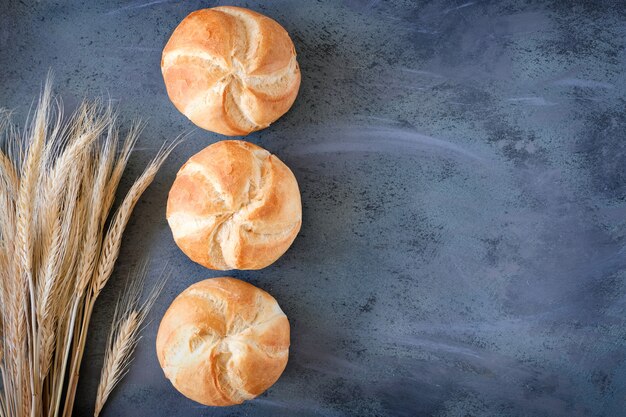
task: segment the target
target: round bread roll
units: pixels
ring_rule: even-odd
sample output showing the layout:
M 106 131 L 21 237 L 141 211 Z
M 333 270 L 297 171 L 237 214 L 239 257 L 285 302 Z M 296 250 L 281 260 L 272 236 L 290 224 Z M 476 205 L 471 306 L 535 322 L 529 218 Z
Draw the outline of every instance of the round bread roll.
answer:
M 158 360 L 166 376 L 178 391 L 190 399 L 205 405 L 222 406 L 237 404 L 258 396 L 277 381 L 287 364 L 290 341 L 290 329 L 288 319 L 272 296 L 255 286 L 233 278 L 213 278 L 196 283 L 185 290 L 174 300 L 161 321 L 156 341 Z
M 277 260 L 291 245 L 300 229 L 302 214 L 300 194 L 297 182 L 291 170 L 275 156 L 255 145 L 244 141 L 229 140 L 215 143 L 190 158 L 180 169 L 170 191 L 167 206 L 167 217 L 174 239 L 183 252 L 194 261 L 208 268 L 221 270 L 240 269 L 262 269 Z
M 253 131 L 265 128 L 289 110 L 297 95 L 301 78 L 294 45 L 285 29 L 272 19 L 250 10 L 237 7 L 222 6 L 196 11 L 187 16 L 174 31 L 163 51 L 161 67 L 168 94 L 174 105 L 195 124 L 202 128 L 229 136 L 246 135 Z

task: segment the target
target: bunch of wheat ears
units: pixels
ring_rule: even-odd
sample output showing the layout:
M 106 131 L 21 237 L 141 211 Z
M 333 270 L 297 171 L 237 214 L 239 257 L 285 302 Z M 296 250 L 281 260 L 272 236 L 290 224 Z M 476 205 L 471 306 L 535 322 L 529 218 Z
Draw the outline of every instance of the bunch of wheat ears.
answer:
M 52 97 L 49 80 L 32 115 L 21 133 L 0 112 L 0 140 L 4 147 L 0 154 L 0 411 L 0 417 L 71 416 L 90 321 L 96 300 L 109 279 L 120 250 L 122 235 L 137 201 L 151 182 L 173 146 L 162 148 L 131 187 L 115 212 L 111 213 L 117 188 L 140 130 L 136 124 L 123 138 L 118 129 L 115 115 L 110 106 L 85 102 L 68 118 L 63 117 L 61 103 Z M 141 324 L 157 292 L 152 292 L 147 301 L 140 304 L 140 284 L 131 287 L 116 312 L 103 368 L 94 415 L 98 415 L 115 384 L 123 375 L 137 340 Z

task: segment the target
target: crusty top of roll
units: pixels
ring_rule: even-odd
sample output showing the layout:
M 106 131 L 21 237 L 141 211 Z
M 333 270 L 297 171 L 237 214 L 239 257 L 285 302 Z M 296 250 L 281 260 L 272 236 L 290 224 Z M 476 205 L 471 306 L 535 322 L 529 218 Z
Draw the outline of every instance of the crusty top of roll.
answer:
M 229 136 L 242 135 L 267 127 L 287 111 L 295 100 L 300 84 L 300 72 L 293 43 L 284 28 L 272 19 L 250 10 L 238 7 L 223 6 L 195 11 L 186 17 L 174 31 L 163 51 L 161 66 L 168 94 L 174 105 L 193 122 L 202 128 Z
M 156 342 L 158 360 L 166 376 L 179 391 L 188 398 L 206 405 L 223 406 L 241 403 L 262 393 L 275 383 L 282 373 L 287 363 L 290 340 L 290 331 L 288 319 L 272 296 L 255 286 L 233 278 L 213 278 L 196 283 L 185 290 L 174 300 L 161 321 Z
M 188 160 L 179 171 L 170 191 L 167 206 L 167 218 L 175 240 L 179 247 L 194 261 L 212 269 L 226 270 L 233 269 L 259 269 L 268 266 L 280 257 L 290 246 L 300 229 L 302 214 L 300 194 L 297 182 L 291 170 L 275 156 L 262 148 L 245 141 L 228 140 L 212 144 Z

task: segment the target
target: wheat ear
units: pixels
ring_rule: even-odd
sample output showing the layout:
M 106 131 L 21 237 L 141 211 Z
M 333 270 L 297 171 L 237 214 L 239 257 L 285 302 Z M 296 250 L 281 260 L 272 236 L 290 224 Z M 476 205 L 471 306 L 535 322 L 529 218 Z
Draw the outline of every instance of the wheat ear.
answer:
M 165 279 L 161 278 L 160 282 L 153 289 L 144 302 L 140 304 L 141 291 L 146 275 L 146 269 L 145 265 L 140 269 L 139 276 L 135 278 L 131 288 L 126 289 L 124 297 L 117 303 L 112 327 L 110 332 L 99 384 L 94 411 L 94 417 L 98 417 L 111 393 L 115 387 L 127 372 L 131 362 L 133 353 L 139 340 L 139 334 L 143 323 L 165 283 Z
M 128 192 L 122 203 L 118 209 L 114 217 L 111 225 L 104 239 L 100 261 L 96 270 L 96 274 L 93 283 L 92 293 L 97 297 L 108 281 L 118 256 L 121 243 L 121 238 L 135 206 L 140 197 L 153 180 L 160 167 L 177 143 L 163 148 L 155 158 L 146 168 L 140 177 L 136 181 Z

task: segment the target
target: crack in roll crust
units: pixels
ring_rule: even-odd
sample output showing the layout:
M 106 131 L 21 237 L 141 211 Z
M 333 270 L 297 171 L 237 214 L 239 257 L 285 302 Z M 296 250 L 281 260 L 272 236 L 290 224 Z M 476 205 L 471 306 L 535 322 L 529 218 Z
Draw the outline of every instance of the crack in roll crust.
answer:
M 159 362 L 166 376 L 179 391 L 188 398 L 206 405 L 223 406 L 237 404 L 257 396 L 273 385 L 282 373 L 287 363 L 290 334 L 288 319 L 272 296 L 257 287 L 239 280 L 225 277 L 208 279 L 190 286 L 175 299 L 163 317 L 158 331 L 156 343 Z
M 223 6 L 195 11 L 187 16 L 174 31 L 163 51 L 161 68 L 169 97 L 178 110 L 184 114 L 199 127 L 229 136 L 242 135 L 265 128 L 289 110 L 295 100 L 299 89 L 301 78 L 293 43 L 284 28 L 268 17 L 244 8 Z
M 299 188 L 294 175 L 284 163 L 264 149 L 247 142 L 230 140 L 215 143 L 192 157 L 180 169 L 170 191 L 167 206 L 167 219 L 176 242 L 183 252 L 194 261 L 209 268 L 222 270 L 237 269 L 261 269 L 276 261 L 292 244 L 301 227 L 302 212 Z

